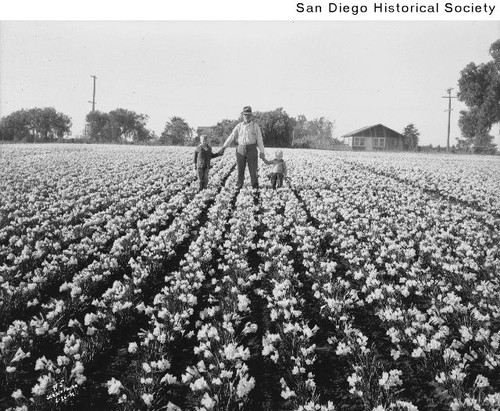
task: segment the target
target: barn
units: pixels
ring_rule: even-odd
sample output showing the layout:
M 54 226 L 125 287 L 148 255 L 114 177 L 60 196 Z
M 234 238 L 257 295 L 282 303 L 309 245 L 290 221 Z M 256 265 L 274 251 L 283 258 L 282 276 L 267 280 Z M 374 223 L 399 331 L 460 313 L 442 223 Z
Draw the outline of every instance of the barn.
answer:
M 352 148 L 352 150 L 367 151 L 380 151 L 403 150 L 404 146 L 405 137 L 401 134 L 381 124 L 376 124 L 378 125 L 369 126 L 362 128 L 342 136 L 345 144 Z
M 210 135 L 215 127 L 211 126 L 199 126 L 196 131 L 196 136 L 199 137 L 203 134 L 205 134 Z

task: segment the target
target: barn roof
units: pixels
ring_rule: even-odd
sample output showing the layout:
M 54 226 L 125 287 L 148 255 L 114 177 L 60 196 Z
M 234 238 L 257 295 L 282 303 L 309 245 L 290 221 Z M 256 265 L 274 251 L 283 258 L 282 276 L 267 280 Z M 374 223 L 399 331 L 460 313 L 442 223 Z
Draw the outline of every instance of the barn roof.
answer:
M 375 125 L 367 126 L 354 131 L 344 135 L 342 137 L 364 136 L 371 135 L 376 137 L 380 136 L 376 133 L 377 127 L 379 130 L 384 129 L 389 132 L 389 136 L 385 133 L 379 137 L 405 137 L 401 134 L 392 129 L 382 124 L 377 124 Z M 369 132 L 372 128 L 374 132 Z
M 199 126 L 197 129 L 197 133 L 208 132 L 210 132 L 216 127 L 212 126 Z

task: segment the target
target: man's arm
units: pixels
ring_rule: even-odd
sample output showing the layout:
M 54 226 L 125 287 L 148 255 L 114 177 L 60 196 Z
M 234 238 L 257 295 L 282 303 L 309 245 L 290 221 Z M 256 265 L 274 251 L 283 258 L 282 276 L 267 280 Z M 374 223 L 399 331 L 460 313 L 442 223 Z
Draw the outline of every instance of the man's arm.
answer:
M 257 144 L 260 152 L 264 154 L 265 157 L 265 147 L 264 149 L 262 134 L 259 126 L 255 123 L 255 127 L 257 128 Z
M 287 168 L 286 163 L 287 162 L 283 161 L 283 173 L 286 178 L 287 175 Z

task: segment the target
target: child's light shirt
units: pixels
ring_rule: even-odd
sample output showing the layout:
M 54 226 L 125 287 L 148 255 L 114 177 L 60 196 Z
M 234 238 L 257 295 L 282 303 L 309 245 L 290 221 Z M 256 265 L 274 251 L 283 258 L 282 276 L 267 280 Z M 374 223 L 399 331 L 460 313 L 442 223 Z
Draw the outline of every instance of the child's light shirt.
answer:
M 286 175 L 287 174 L 287 170 L 285 161 L 283 160 L 274 159 L 266 162 L 268 164 L 272 164 L 273 166 L 272 172 L 274 173 L 278 173 Z

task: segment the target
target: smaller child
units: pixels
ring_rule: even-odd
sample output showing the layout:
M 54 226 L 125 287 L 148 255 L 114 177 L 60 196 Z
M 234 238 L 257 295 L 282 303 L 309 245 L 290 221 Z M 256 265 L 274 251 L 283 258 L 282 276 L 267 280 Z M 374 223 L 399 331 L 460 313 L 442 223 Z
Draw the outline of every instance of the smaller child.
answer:
M 200 135 L 200 142 L 201 144 L 196 147 L 194 157 L 194 161 L 197 174 L 199 182 L 199 192 L 208 187 L 209 174 L 211 159 L 221 156 L 224 152 L 224 149 L 219 150 L 217 153 L 213 153 L 210 145 L 209 144 L 209 135 Z
M 275 152 L 275 158 L 272 160 L 266 160 L 265 156 L 261 154 L 261 158 L 265 164 L 269 165 L 273 165 L 273 167 L 270 178 L 271 178 L 271 184 L 273 189 L 280 188 L 283 186 L 283 178 L 287 176 L 287 170 L 286 163 L 283 159 L 283 153 L 280 149 Z

